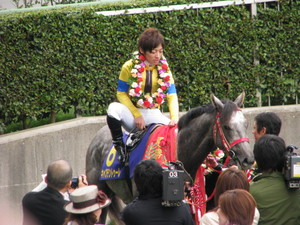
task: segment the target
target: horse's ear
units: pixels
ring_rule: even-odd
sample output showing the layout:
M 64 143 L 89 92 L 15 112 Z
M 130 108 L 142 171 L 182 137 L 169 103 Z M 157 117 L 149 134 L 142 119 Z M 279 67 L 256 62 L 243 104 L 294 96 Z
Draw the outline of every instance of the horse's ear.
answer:
M 221 112 L 223 110 L 224 106 L 224 105 L 221 101 L 221 100 L 217 98 L 214 94 L 211 94 L 211 99 L 212 103 L 218 112 Z
M 245 94 L 244 89 L 241 94 L 238 96 L 234 102 L 235 103 L 236 103 L 238 107 L 241 107 L 242 106 L 244 102 Z

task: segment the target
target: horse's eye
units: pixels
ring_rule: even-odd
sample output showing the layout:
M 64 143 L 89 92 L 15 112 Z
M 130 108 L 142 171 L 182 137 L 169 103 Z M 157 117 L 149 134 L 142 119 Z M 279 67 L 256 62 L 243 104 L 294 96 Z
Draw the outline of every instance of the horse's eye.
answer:
M 224 125 L 224 129 L 229 130 L 231 129 L 228 125 Z

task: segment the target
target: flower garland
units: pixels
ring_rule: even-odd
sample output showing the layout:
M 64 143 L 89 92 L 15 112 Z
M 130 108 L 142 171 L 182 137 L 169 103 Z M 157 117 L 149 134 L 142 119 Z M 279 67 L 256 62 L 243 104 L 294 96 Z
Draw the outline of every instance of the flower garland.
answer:
M 135 52 L 132 60 L 134 64 L 131 72 L 131 76 L 129 79 L 128 83 L 130 86 L 129 94 L 132 98 L 132 101 L 136 102 L 137 105 L 143 108 L 156 108 L 164 103 L 164 99 L 167 95 L 167 91 L 171 84 L 170 82 L 171 76 L 170 74 L 166 72 L 168 68 L 168 63 L 164 56 L 161 57 L 160 63 L 156 66 L 159 76 L 157 83 L 158 83 L 158 89 L 153 93 L 144 93 L 141 87 L 143 81 L 142 74 L 145 70 L 146 65 L 145 60 L 146 60 L 145 56 Z

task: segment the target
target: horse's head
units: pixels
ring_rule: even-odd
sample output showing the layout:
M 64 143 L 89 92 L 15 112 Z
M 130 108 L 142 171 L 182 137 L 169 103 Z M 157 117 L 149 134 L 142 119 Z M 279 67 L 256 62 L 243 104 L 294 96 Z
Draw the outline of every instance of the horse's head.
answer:
M 253 151 L 251 150 L 249 142 L 249 138 L 247 136 L 246 131 L 248 124 L 240 108 L 243 103 L 245 95 L 243 91 L 236 99 L 234 102 L 228 100 L 224 101 L 219 100 L 215 95 L 211 95 L 211 99 L 213 104 L 217 111 L 216 118 L 216 122 L 214 126 L 214 134 L 215 144 L 220 148 L 229 153 L 239 166 L 243 169 L 250 168 L 254 161 Z

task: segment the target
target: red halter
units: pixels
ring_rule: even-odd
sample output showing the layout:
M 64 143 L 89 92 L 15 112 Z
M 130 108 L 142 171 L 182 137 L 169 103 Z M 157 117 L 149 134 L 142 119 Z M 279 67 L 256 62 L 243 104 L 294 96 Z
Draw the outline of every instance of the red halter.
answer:
M 228 153 L 231 148 L 237 144 L 241 142 L 248 141 L 249 141 L 249 138 L 244 137 L 234 141 L 230 144 L 228 142 L 225 136 L 220 123 L 220 113 L 217 113 L 216 118 L 216 123 L 215 123 L 213 132 L 214 134 L 214 141 L 216 145 L 217 141 L 216 143 L 217 136 L 217 131 L 221 139 L 223 145 L 225 149 L 223 150 Z

